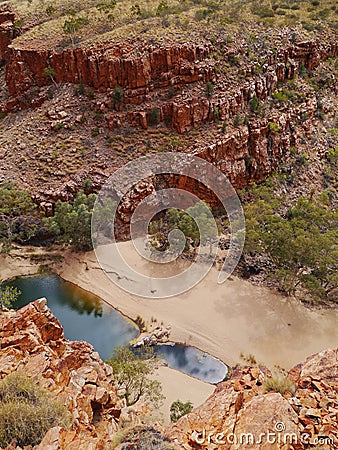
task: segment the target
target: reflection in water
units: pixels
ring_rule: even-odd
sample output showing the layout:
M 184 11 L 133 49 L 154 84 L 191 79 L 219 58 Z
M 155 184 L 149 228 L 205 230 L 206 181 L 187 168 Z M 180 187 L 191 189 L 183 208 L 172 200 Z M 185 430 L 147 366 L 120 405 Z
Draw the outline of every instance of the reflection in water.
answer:
M 16 287 L 21 290 L 22 294 L 18 301 L 13 306 L 18 309 L 32 301 L 42 297 L 46 297 L 48 306 L 63 326 L 65 337 L 71 340 L 82 340 L 91 343 L 103 360 L 110 357 L 115 347 L 125 345 L 137 336 L 138 330 L 131 324 L 116 310 L 101 302 L 99 298 L 70 283 L 66 282 L 56 275 L 44 275 L 39 276 L 23 277 L 4 284 Z M 225 364 L 213 357 L 195 348 L 178 344 L 155 346 L 156 355 L 166 360 L 169 366 L 209 383 L 216 383 L 222 381 L 227 376 L 227 368 Z
M 41 275 L 43 276 L 23 277 L 5 284 L 17 287 L 22 291 L 22 295 L 13 306 L 18 309 L 32 301 L 42 297 L 46 297 L 48 306 L 63 326 L 66 339 L 74 340 L 83 340 L 92 344 L 96 351 L 98 351 L 102 359 L 106 359 L 110 357 L 115 347 L 125 344 L 137 336 L 138 330 L 130 323 L 117 311 L 101 302 L 99 298 L 69 283 L 64 281 L 56 275 Z
M 69 307 L 80 314 L 88 313 L 88 315 L 92 314 L 96 317 L 102 317 L 103 311 L 102 302 L 98 298 L 87 293 L 84 297 L 83 292 L 79 292 L 79 288 L 70 284 L 64 283 L 63 289 L 65 294 L 60 301 L 66 306 L 68 305 Z
M 228 371 L 227 366 L 219 360 L 193 347 L 185 346 L 181 344 L 175 344 L 173 345 L 158 345 L 154 347 L 157 356 L 164 359 L 168 363 L 169 367 L 179 370 L 189 375 L 194 376 L 206 382 L 215 384 L 225 379 Z

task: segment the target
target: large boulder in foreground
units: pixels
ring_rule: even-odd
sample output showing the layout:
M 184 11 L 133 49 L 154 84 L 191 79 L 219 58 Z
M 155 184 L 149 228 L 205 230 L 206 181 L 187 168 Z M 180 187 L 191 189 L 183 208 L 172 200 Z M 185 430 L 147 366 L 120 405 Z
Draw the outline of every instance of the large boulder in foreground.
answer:
M 299 364 L 290 371 L 287 378 L 295 384 L 294 393 L 267 392 L 264 382 L 271 375 L 265 367 L 253 367 L 236 368 L 230 379 L 218 385 L 215 391 L 204 404 L 194 409 L 175 424 L 168 427 L 165 434 L 183 449 L 233 450 L 246 449 L 283 450 L 292 449 L 296 450 L 313 448 L 332 449 L 338 445 L 338 349 L 324 351 L 309 357 L 304 364 Z
M 49 431 L 38 448 L 51 450 L 64 449 L 94 449 L 104 448 L 113 437 L 118 427 L 118 420 L 121 413 L 121 407 L 113 381 L 112 369 L 102 361 L 91 345 L 85 342 L 69 341 L 65 339 L 62 327 L 47 306 L 46 299 L 40 299 L 24 307 L 18 311 L 7 311 L 0 315 L 0 379 L 13 372 L 21 372 L 34 380 L 42 387 L 51 392 L 68 407 L 72 420 L 72 426 L 70 430 L 54 428 Z

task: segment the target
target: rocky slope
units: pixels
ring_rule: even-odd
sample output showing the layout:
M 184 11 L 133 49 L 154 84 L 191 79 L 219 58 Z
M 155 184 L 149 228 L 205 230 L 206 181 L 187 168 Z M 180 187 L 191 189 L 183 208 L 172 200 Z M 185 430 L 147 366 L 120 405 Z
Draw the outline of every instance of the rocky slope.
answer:
M 130 159 L 141 155 L 164 150 L 184 151 L 201 156 L 219 167 L 236 187 L 241 188 L 252 182 L 264 180 L 293 149 L 302 153 L 308 145 L 307 138 L 325 127 L 318 115 L 327 114 L 327 127 L 334 127 L 333 114 L 337 89 L 332 63 L 338 52 L 336 34 L 325 29 L 318 37 L 308 36 L 299 28 L 269 29 L 268 33 L 251 23 L 241 25 L 232 39 L 220 29 L 216 36 L 197 37 L 193 34 L 184 43 L 181 37 L 164 35 L 159 38 L 137 37 L 114 40 L 103 35 L 101 39 L 75 46 L 41 44 L 32 32 L 40 27 L 17 29 L 17 13 L 3 7 L 0 17 L 0 56 L 5 62 L 0 107 L 4 115 L 11 111 L 0 125 L 3 166 L 0 176 L 6 179 L 10 170 L 14 181 L 32 189 L 35 200 L 45 210 L 45 202 L 53 203 L 58 199 L 71 200 L 87 178 L 91 179 L 94 190 L 98 190 L 110 173 Z M 300 76 L 304 72 L 321 77 L 319 90 Z M 323 158 L 329 143 L 312 144 L 314 152 Z M 199 188 L 188 180 L 177 180 L 177 184 L 195 192 Z M 290 99 L 283 97 L 283 86 L 294 94 Z M 334 97 L 327 98 L 329 87 Z
M 244 448 L 279 449 L 305 449 L 309 448 L 334 449 L 338 443 L 338 400 L 337 396 L 338 376 L 338 349 L 324 351 L 308 358 L 305 363 L 298 365 L 289 372 L 288 376 L 295 386 L 295 393 L 287 392 L 282 395 L 277 392 L 266 392 L 264 382 L 270 374 L 265 367 L 237 368 L 229 380 L 218 385 L 213 395 L 202 405 L 167 429 L 166 435 L 186 449 L 240 449 Z
M 308 449 L 312 448 L 333 449 L 338 445 L 338 348 L 310 356 L 306 361 L 290 370 L 287 385 L 281 378 L 276 386 L 284 387 L 283 395 L 276 391 L 267 392 L 265 383 L 272 375 L 266 367 L 236 367 L 229 380 L 219 384 L 212 395 L 200 406 L 171 426 L 161 435 L 156 424 L 155 429 L 149 427 L 149 419 L 145 419 L 148 426 L 141 426 L 121 437 L 119 449 L 134 449 L 151 450 L 153 445 L 163 443 L 163 448 L 200 449 Z M 18 311 L 6 311 L 0 317 L 0 379 L 13 371 L 23 372 L 63 401 L 71 413 L 72 425 L 70 430 L 55 428 L 50 430 L 36 450 L 80 449 L 110 449 L 117 431 L 124 422 L 141 424 L 137 416 L 133 417 L 122 411 L 121 404 L 116 395 L 111 370 L 99 357 L 88 343 L 68 341 L 64 338 L 62 328 L 42 299 L 30 304 Z
M 39 385 L 49 391 L 65 404 L 71 413 L 72 425 L 70 430 L 55 428 L 49 431 L 38 449 L 85 449 L 104 448 L 110 442 L 117 430 L 122 406 L 112 382 L 113 377 L 111 368 L 102 362 L 98 355 L 88 343 L 69 341 L 64 338 L 63 330 L 60 324 L 47 307 L 45 299 L 40 299 L 19 310 L 5 312 L 0 315 L 0 379 L 15 371 L 21 372 L 35 380 Z

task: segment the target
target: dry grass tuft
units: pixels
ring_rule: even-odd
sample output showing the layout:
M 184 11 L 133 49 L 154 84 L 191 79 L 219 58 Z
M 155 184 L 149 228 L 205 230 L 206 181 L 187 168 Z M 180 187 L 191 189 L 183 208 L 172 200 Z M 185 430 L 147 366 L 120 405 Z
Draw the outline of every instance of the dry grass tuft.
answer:
M 62 426 L 67 428 L 70 424 L 70 420 L 69 413 L 65 406 L 55 400 L 46 392 L 40 388 L 29 378 L 21 374 L 13 373 L 4 378 L 0 384 L 0 447 L 7 447 L 14 439 L 18 446 L 22 447 L 30 445 L 37 445 L 49 429 L 55 426 Z

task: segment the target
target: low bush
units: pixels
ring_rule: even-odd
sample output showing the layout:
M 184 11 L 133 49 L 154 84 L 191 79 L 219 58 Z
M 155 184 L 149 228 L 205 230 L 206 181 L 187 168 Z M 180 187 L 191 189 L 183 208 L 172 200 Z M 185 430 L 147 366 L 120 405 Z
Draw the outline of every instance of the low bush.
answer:
M 19 447 L 38 445 L 48 430 L 53 427 L 58 426 L 68 427 L 70 423 L 69 413 L 65 406 L 53 399 L 50 395 L 40 388 L 29 378 L 21 374 L 13 373 L 4 378 L 0 385 L 0 447 L 7 447 L 14 439 Z
M 159 122 L 160 116 L 160 112 L 159 108 L 155 107 L 153 107 L 151 111 L 151 125 L 157 125 Z
M 162 436 L 160 432 L 149 426 L 138 426 L 128 430 L 123 434 L 116 439 L 113 445 L 113 449 L 119 445 L 119 449 L 123 450 L 127 450 L 133 448 L 140 450 L 175 450 L 176 448 L 172 442 L 168 439 Z
M 190 401 L 186 402 L 185 403 L 179 400 L 178 400 L 174 402 L 173 402 L 170 407 L 170 418 L 171 422 L 175 423 L 176 422 L 182 417 L 187 414 L 192 410 L 193 406 L 193 405 Z

